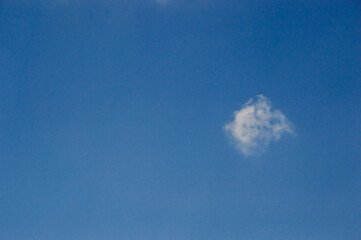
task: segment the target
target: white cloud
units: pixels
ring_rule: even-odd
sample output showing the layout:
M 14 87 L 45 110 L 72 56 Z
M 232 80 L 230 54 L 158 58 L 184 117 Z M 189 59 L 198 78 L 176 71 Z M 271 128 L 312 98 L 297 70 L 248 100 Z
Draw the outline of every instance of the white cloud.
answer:
M 278 141 L 283 133 L 294 133 L 291 124 L 280 110 L 272 110 L 270 100 L 266 97 L 262 95 L 258 95 L 255 100 L 251 99 L 239 110 L 234 112 L 234 120 L 224 126 L 225 131 L 233 138 L 238 149 L 246 156 L 256 154 L 263 152 L 271 141 Z

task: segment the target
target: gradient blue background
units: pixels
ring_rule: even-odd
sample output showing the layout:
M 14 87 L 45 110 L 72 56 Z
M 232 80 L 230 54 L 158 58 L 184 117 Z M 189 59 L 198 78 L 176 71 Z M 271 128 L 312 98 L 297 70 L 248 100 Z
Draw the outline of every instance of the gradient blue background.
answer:
M 0 239 L 76 240 L 80 239 L 171 240 L 246 240 L 291 239 L 360 240 L 361 234 L 361 1 L 182 1 L 174 0 L 164 4 L 144 0 L 132 1 L 28 0 L 0 0 Z M 261 156 L 245 158 L 232 146 L 222 127 L 233 118 L 233 112 L 258 93 L 269 97 L 276 109 L 280 109 L 295 126 L 297 136 L 286 136 L 273 145 Z

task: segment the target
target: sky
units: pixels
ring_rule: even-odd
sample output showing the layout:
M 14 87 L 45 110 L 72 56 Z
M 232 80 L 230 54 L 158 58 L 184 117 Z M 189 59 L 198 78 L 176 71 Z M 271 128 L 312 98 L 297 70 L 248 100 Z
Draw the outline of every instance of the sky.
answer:
M 290 240 L 359 240 L 361 234 L 361 1 L 326 1 L 176 0 L 89 0 L 0 0 L 0 239 L 23 240 L 119 240 Z

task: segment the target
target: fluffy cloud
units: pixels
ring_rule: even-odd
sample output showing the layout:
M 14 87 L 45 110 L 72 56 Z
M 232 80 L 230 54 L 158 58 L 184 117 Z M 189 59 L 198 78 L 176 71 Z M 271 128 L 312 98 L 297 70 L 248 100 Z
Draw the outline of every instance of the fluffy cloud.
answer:
M 225 131 L 233 138 L 238 149 L 245 155 L 251 155 L 263 152 L 271 141 L 278 141 L 284 133 L 293 133 L 291 124 L 280 110 L 272 110 L 270 100 L 266 97 L 262 95 L 258 95 L 255 100 L 251 99 L 239 110 L 234 112 L 234 120 L 224 126 Z

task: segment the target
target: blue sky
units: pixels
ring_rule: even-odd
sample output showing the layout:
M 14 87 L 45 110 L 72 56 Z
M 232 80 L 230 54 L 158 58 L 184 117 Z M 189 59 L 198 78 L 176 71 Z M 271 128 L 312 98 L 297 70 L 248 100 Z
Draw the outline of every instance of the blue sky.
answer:
M 361 7 L 360 1 L 225 1 L 215 0 L 181 1 L 155 1 L 15 0 L 1 0 L 0 8 L 0 239 L 74 240 L 79 239 L 175 240 L 182 239 L 197 240 L 336 239 L 358 240 L 361 235 Z

